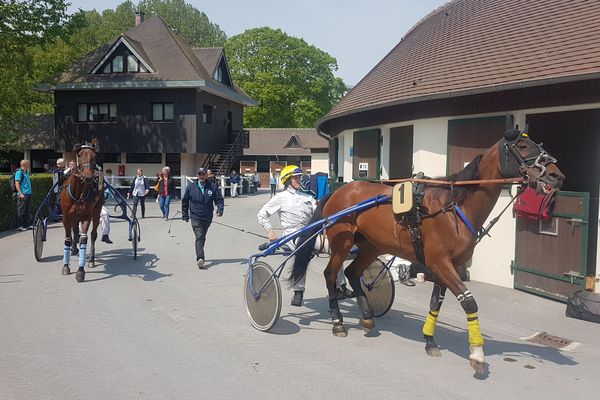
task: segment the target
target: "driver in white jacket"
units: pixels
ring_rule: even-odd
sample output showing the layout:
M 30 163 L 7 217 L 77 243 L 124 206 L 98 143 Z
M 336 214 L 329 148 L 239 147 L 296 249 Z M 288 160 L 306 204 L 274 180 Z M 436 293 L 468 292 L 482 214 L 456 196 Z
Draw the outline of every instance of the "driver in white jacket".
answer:
M 301 191 L 300 177 L 303 171 L 298 167 L 294 165 L 289 165 L 282 170 L 281 175 L 281 182 L 285 185 L 285 189 L 270 199 L 259 211 L 257 215 L 259 222 L 267 232 L 270 241 L 276 240 L 277 236 L 270 222 L 270 217 L 278 213 L 284 236 L 294 232 L 306 226 L 311 219 L 316 208 L 316 200 L 310 195 Z M 305 287 L 306 276 L 305 275 L 293 285 L 294 295 L 291 302 L 292 306 L 301 306 Z M 337 276 L 338 292 L 338 298 L 343 299 L 343 298 L 354 297 L 354 293 L 345 286 L 345 278 L 341 268 Z M 285 244 L 291 248 L 296 248 L 292 240 Z M 293 266 L 293 258 L 287 262 L 289 266 Z

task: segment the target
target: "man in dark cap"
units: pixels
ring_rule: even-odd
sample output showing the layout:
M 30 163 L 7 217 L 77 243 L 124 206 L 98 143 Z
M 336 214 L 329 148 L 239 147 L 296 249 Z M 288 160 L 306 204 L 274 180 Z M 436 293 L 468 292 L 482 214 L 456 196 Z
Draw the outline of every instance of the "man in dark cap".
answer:
M 191 219 L 191 223 L 195 236 L 195 246 L 197 267 L 203 270 L 205 262 L 204 246 L 208 229 L 212 221 L 215 204 L 217 208 L 216 213 L 218 217 L 222 217 L 224 206 L 224 201 L 222 196 L 216 185 L 207 180 L 207 172 L 201 167 L 197 173 L 198 179 L 196 183 L 189 184 L 182 199 L 182 218 L 186 223 Z

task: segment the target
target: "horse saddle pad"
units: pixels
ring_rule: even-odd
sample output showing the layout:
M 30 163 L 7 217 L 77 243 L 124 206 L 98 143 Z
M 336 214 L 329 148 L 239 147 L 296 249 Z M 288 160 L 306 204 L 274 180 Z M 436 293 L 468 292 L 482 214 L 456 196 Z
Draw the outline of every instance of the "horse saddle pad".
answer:
M 413 186 L 412 182 L 408 181 L 397 184 L 393 187 L 392 198 L 392 207 L 394 214 L 401 214 L 405 213 L 409 211 L 413 208 Z

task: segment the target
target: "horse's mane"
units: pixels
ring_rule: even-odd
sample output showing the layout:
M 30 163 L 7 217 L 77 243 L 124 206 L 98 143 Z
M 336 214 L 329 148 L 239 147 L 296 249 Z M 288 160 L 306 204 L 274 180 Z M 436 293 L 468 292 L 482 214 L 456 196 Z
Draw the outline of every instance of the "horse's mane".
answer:
M 437 197 L 449 192 L 447 202 L 454 202 L 460 205 L 466 198 L 466 197 L 476 189 L 477 185 L 446 186 L 435 186 L 431 187 Z M 482 157 L 481 153 L 475 157 L 465 168 L 458 172 L 445 177 L 435 178 L 435 180 L 455 182 L 455 181 L 476 180 L 480 178 L 479 164 Z

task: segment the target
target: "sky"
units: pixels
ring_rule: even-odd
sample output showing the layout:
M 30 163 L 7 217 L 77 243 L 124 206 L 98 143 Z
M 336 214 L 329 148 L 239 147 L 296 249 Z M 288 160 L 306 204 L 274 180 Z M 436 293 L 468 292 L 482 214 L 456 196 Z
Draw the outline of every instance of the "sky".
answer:
M 426 15 L 449 0 L 222 0 L 214 1 L 188 0 L 186 1 L 205 13 L 212 22 L 218 24 L 228 37 L 242 33 L 247 29 L 266 26 L 281 29 L 289 35 L 302 38 L 307 42 L 325 51 L 337 59 L 339 68 L 336 75 L 342 78 L 347 85 L 355 85 L 397 44 L 407 31 Z M 71 4 L 70 11 L 95 9 L 99 11 L 109 8 L 114 8 L 123 0 L 69 0 Z

